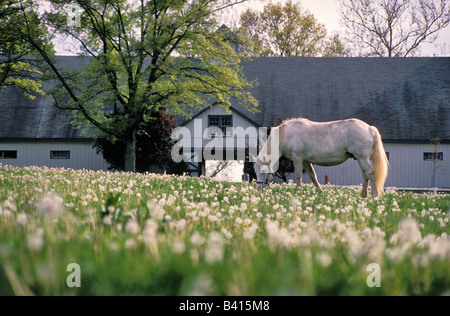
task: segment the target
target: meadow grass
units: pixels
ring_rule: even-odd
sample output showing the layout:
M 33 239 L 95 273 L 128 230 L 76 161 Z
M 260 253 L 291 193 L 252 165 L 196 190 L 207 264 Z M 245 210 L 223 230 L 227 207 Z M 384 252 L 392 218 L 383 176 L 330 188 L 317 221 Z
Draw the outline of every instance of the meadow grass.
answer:
M 450 257 L 449 220 L 450 196 L 404 193 L 389 191 L 379 198 L 361 199 L 359 189 L 325 187 L 321 193 L 309 186 L 273 185 L 261 192 L 256 191 L 255 185 L 214 182 L 209 179 L 146 174 L 111 173 L 40 168 L 15 168 L 0 165 L 0 295 L 441 295 L 450 294 Z M 70 263 L 77 263 L 81 269 L 81 287 L 69 288 L 66 281 L 71 272 L 66 270 Z M 380 265 L 381 287 L 369 287 L 366 282 L 371 273 L 366 269 L 371 262 Z

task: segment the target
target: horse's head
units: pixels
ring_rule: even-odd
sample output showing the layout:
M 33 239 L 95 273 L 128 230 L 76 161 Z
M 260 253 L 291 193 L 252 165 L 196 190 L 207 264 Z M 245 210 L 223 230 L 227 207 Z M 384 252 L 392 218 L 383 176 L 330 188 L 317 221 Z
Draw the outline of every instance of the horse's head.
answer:
M 261 190 L 268 186 L 268 185 L 273 179 L 272 173 L 271 170 L 271 162 L 267 161 L 266 157 L 262 156 L 263 157 L 258 157 L 256 162 L 254 166 L 254 168 L 257 178 L 257 190 Z

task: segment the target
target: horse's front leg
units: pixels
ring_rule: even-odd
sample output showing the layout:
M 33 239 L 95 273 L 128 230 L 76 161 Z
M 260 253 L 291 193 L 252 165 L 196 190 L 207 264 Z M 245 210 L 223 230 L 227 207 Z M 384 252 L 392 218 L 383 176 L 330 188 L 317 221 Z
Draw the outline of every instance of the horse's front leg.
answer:
M 293 160 L 296 176 L 296 182 L 298 187 L 301 187 L 302 185 L 303 167 L 303 161 L 297 157 L 294 156 L 292 160 Z
M 308 162 L 305 162 L 303 165 L 306 171 L 311 179 L 317 190 L 321 191 L 322 190 L 320 185 L 317 179 L 317 176 L 312 164 Z
M 362 193 L 361 195 L 363 198 L 367 198 L 368 197 L 368 193 L 369 179 L 366 175 L 363 174 L 364 180 L 363 188 L 362 189 Z
M 299 173 L 296 168 L 296 181 L 298 187 L 301 187 L 302 185 L 302 172 L 303 174 L 302 170 L 303 172 L 302 168 L 300 168 L 300 172 Z

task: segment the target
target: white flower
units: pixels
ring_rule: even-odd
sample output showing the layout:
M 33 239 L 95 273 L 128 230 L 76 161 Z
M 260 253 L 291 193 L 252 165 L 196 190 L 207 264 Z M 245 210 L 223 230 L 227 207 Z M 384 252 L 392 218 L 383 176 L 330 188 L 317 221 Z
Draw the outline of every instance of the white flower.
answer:
M 112 224 L 112 218 L 109 214 L 107 217 L 106 215 L 103 219 L 103 224 L 107 226 L 111 226 Z
M 19 215 L 18 213 L 16 220 L 19 225 L 25 226 L 27 222 L 28 219 L 26 214 L 22 213 L 20 213 Z
M 243 238 L 247 240 L 249 240 L 253 239 L 258 229 L 258 226 L 254 224 L 246 229 L 245 230 L 243 233 Z
M 450 260 L 450 240 L 444 239 L 440 239 L 431 243 L 430 247 L 429 248 L 429 254 L 431 258 L 436 258 L 444 261 L 445 260 Z
M 202 236 L 197 232 L 195 232 L 191 237 L 190 242 L 191 240 L 192 245 L 197 246 L 201 246 L 203 244 L 204 240 Z
M 180 219 L 182 220 L 176 221 L 174 226 L 176 230 L 181 231 L 185 230 L 187 226 L 187 221 L 184 219 Z
M 125 248 L 131 250 L 131 249 L 135 249 L 137 246 L 137 244 L 135 240 L 131 238 L 129 239 L 127 239 L 125 243 Z
M 367 256 L 371 261 L 376 262 L 381 262 L 384 252 L 386 244 L 384 240 L 384 239 L 379 236 L 373 238 L 367 243 L 366 248 L 366 252 Z
M 210 264 L 223 261 L 224 255 L 224 246 L 225 242 L 222 236 L 217 232 L 212 232 L 209 237 L 208 241 L 208 245 L 206 250 L 205 253 L 205 261 Z
M 346 236 L 348 245 L 350 249 L 351 253 L 357 257 L 360 257 L 364 255 L 365 251 L 365 246 L 363 242 L 361 240 L 356 232 L 352 230 L 348 230 Z
M 180 255 L 184 253 L 186 249 L 186 248 L 185 244 L 181 241 L 179 240 L 175 240 L 172 244 L 172 248 L 173 252 Z
M 157 200 L 148 201 L 147 206 L 150 212 L 152 218 L 157 220 L 161 220 L 163 219 L 165 215 L 165 211 L 163 208 L 163 207 L 166 203 L 165 199 L 163 199 L 158 202 Z
M 412 244 L 416 244 L 420 242 L 422 238 L 421 233 L 419 229 L 416 221 L 412 219 L 406 219 L 402 221 L 401 221 L 399 225 L 399 235 L 403 243 L 406 243 L 412 245 Z
M 213 295 L 213 284 L 211 280 L 207 275 L 203 274 L 199 276 L 198 276 L 190 288 L 191 288 L 187 294 L 187 296 L 209 296 Z
M 117 253 L 120 249 L 119 245 L 116 243 L 113 243 L 109 244 L 109 250 L 112 252 Z
M 62 211 L 63 202 L 62 198 L 56 195 L 52 194 L 48 194 L 45 198 L 44 197 L 38 205 L 37 208 L 39 214 L 44 217 L 45 220 L 53 220 L 59 217 Z
M 11 211 L 6 209 L 4 210 L 2 210 L 1 204 L 0 206 L 0 216 L 5 217 L 5 218 L 12 217 L 13 215 Z
M 28 235 L 27 240 L 27 244 L 30 250 L 35 251 L 40 251 L 43 249 L 44 245 L 44 232 L 42 229 L 38 229 L 34 234 L 30 235 Z
M 17 210 L 16 206 L 12 204 L 9 200 L 6 200 L 3 205 L 4 209 L 9 210 L 13 212 L 16 212 Z
M 133 235 L 137 235 L 139 233 L 140 229 L 139 223 L 137 221 L 131 220 L 132 221 L 128 221 L 125 227 L 125 229 L 129 234 Z
M 158 233 L 157 235 L 158 226 L 156 222 L 150 219 L 146 221 L 145 227 L 143 233 L 143 241 L 146 245 L 150 246 L 156 243 L 157 243 Z
M 324 252 L 320 252 L 320 253 L 316 255 L 316 258 L 320 265 L 324 268 L 326 268 L 330 266 L 332 262 L 332 258 L 328 253 Z
M 268 221 L 266 224 L 266 230 L 268 234 L 269 240 L 269 245 L 272 247 L 282 246 L 287 248 L 291 246 L 295 240 L 294 241 L 293 237 L 286 228 L 281 228 L 279 227 L 279 223 L 277 222 Z

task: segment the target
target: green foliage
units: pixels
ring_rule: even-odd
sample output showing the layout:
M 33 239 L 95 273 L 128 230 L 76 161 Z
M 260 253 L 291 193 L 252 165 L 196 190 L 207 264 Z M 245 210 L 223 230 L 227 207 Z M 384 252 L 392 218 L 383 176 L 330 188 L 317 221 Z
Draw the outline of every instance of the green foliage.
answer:
M 159 111 L 153 114 L 146 123 L 139 127 L 136 137 L 136 172 L 148 172 L 153 167 L 158 167 L 170 174 L 182 174 L 188 171 L 185 163 L 175 164 L 171 158 L 172 144 L 171 134 L 177 126 L 175 118 L 167 113 L 165 108 L 161 107 Z M 124 170 L 125 163 L 123 154 L 124 150 L 124 145 L 123 141 L 119 140 L 112 142 L 106 138 L 96 138 L 94 147 L 103 157 L 108 164 L 110 169 L 118 171 Z
M 242 27 L 240 31 L 240 35 L 247 40 L 243 47 L 247 54 L 251 56 L 280 56 L 284 57 L 295 56 L 317 56 L 321 54 L 323 43 L 327 36 L 327 32 L 324 25 L 320 24 L 312 14 L 302 9 L 300 5 L 290 0 L 284 4 L 286 5 L 270 3 L 265 6 L 263 13 L 258 13 L 249 9 L 241 15 L 241 21 Z
M 14 168 L 3 166 L 0 170 L 0 294 L 73 295 L 436 295 L 448 294 L 450 287 L 449 263 L 450 258 L 449 219 L 450 199 L 449 195 L 436 196 L 389 191 L 377 199 L 364 199 L 359 196 L 360 188 L 350 189 L 327 187 L 321 193 L 308 186 L 300 188 L 286 185 L 273 185 L 259 193 L 252 184 L 221 183 L 197 178 L 63 170 L 42 168 Z M 77 262 L 81 268 L 81 288 L 66 287 L 67 265 Z M 369 263 L 378 263 L 381 268 L 381 288 L 369 288 L 366 282 L 369 274 L 366 270 Z
M 339 34 L 335 34 L 327 40 L 324 45 L 322 55 L 324 57 L 349 57 L 350 55 L 350 49 L 346 47 L 341 38 Z
M 35 5 L 32 1 L 0 0 L 0 90 L 8 86 L 13 86 L 20 89 L 31 99 L 43 94 L 41 78 L 42 73 L 39 69 L 38 61 L 36 57 L 30 56 L 38 53 L 22 36 L 25 31 L 39 41 L 50 55 L 52 51 L 51 39 L 45 26 L 41 25 Z

